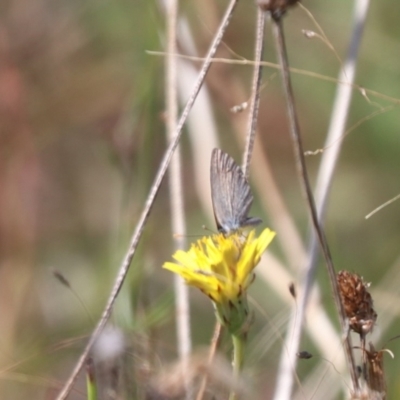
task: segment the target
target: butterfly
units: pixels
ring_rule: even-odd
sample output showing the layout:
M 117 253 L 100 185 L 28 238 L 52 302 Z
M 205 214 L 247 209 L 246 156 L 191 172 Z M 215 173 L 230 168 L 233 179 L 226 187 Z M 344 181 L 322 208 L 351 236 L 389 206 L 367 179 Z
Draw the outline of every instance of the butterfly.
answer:
M 262 220 L 254 217 L 248 217 L 248 213 L 251 207 L 253 200 L 253 196 L 249 185 L 241 169 L 236 163 L 232 157 L 220 149 L 216 148 L 212 150 L 210 171 L 211 189 L 211 194 L 215 220 L 217 225 L 218 231 L 226 234 L 230 234 L 244 227 L 258 225 Z

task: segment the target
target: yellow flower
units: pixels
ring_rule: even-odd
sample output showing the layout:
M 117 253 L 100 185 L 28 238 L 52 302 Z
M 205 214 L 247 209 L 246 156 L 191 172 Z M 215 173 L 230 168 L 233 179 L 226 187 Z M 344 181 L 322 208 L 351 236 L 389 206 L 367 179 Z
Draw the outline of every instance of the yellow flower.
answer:
M 202 238 L 192 245 L 188 251 L 179 250 L 172 256 L 179 263 L 166 262 L 162 267 L 182 276 L 188 284 L 197 287 L 212 299 L 221 323 L 229 327 L 231 332 L 240 329 L 246 320 L 248 313 L 246 291 L 254 279 L 253 270 L 259 262 L 262 254 L 275 236 L 275 232 L 265 229 L 257 239 L 253 230 L 246 238 L 240 232 L 227 236 L 220 234 Z

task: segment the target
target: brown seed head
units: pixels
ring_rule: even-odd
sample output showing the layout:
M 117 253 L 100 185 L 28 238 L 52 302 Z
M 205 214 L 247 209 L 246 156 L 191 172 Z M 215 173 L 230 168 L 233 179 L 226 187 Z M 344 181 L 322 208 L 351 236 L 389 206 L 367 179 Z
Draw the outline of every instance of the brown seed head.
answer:
M 370 398 L 382 400 L 386 400 L 386 391 L 387 391 L 385 378 L 383 366 L 383 354 L 386 350 L 376 351 L 374 347 L 371 342 L 369 351 L 366 350 L 368 370 L 367 375 L 367 383 L 369 391 L 371 396 Z
M 256 0 L 257 3 L 260 8 L 264 11 L 269 11 L 274 19 L 278 19 L 281 18 L 288 8 L 294 5 L 301 0 Z
M 365 283 L 359 275 L 345 271 L 340 271 L 337 276 L 337 280 L 342 303 L 347 317 L 349 321 L 349 325 L 352 330 L 362 336 L 364 336 L 372 331 L 377 315 L 373 308 L 373 301 L 371 296 L 367 289 L 369 285 Z

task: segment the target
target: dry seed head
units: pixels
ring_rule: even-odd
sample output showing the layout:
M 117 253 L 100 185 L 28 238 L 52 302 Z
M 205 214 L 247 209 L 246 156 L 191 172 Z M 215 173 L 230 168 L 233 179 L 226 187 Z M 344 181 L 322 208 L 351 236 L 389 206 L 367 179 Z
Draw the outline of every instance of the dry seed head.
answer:
M 294 5 L 300 1 L 298 0 L 256 0 L 258 6 L 264 11 L 269 11 L 274 19 L 280 19 L 287 10 L 290 7 Z
M 373 308 L 373 299 L 368 291 L 369 283 L 367 285 L 359 275 L 345 271 L 340 271 L 337 276 L 337 280 L 340 294 L 345 313 L 349 321 L 349 325 L 352 330 L 362 336 L 364 336 L 372 331 L 377 315 Z
M 386 400 L 386 390 L 387 392 L 383 364 L 383 353 L 387 350 L 376 351 L 371 342 L 369 351 L 366 350 L 368 368 L 367 377 L 367 382 L 370 398 L 373 399 Z

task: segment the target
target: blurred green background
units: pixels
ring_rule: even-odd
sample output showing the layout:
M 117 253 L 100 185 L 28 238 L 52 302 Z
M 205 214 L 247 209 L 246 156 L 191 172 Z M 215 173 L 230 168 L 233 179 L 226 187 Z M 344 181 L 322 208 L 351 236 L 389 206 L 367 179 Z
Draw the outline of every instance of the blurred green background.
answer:
M 52 399 L 69 374 L 100 315 L 166 147 L 164 84 L 164 57 L 148 54 L 148 50 L 165 50 L 165 18 L 162 7 L 156 1 L 134 0 L 68 2 L 41 0 L 8 0 L 0 6 L 0 331 L 1 399 Z M 400 5 L 390 0 L 371 3 L 358 63 L 356 84 L 392 98 L 388 99 L 368 93 L 368 98 L 354 90 L 347 128 L 389 105 L 391 109 L 363 122 L 345 138 L 330 197 L 326 229 L 336 267 L 356 272 L 372 283 L 371 294 L 381 299 L 376 305 L 379 338 L 375 347 L 387 346 L 395 353 L 395 359 L 385 358 L 389 400 L 399 397 L 400 341 L 386 342 L 400 332 L 398 320 L 400 276 L 396 275 L 400 246 L 400 200 L 365 221 L 365 216 L 376 207 L 400 193 L 400 121 L 398 107 L 400 100 L 399 16 Z M 120 398 L 144 398 L 145 386 L 168 363 L 176 360 L 172 276 L 160 267 L 173 253 L 168 184 L 164 181 L 111 321 L 124 333 L 123 376 Z M 259 125 L 259 154 L 268 158 L 272 175 L 305 244 L 308 236 L 308 215 L 296 176 L 283 96 L 277 69 L 264 68 Z M 271 334 L 270 343 L 279 343 L 272 350 L 265 346 L 248 359 L 249 374 L 256 383 L 254 398 L 271 398 L 285 327 L 293 302 L 286 303 L 260 278 L 250 292 L 264 312 L 258 313 L 250 338 L 250 350 Z M 247 113 L 232 114 L 230 108 L 249 99 L 252 66 L 214 64 L 207 79 L 208 97 L 220 145 L 240 162 Z M 305 148 L 312 151 L 323 147 L 335 93 L 335 84 L 312 76 L 292 74 Z M 199 198 L 199 192 L 208 193 L 209 153 L 193 149 L 193 133 L 185 132 L 182 142 L 183 177 L 188 240 L 203 233 L 202 224 L 214 229 L 209 206 Z M 284 18 L 291 66 L 335 78 L 341 63 L 322 40 L 305 38 L 301 29 L 318 30 L 313 22 L 299 6 Z M 353 2 L 342 0 L 327 2 L 307 0 L 302 3 L 314 16 L 342 60 L 346 55 L 351 26 Z M 187 23 L 199 56 L 204 56 L 227 3 L 220 0 L 180 1 L 180 18 Z M 253 1 L 240 1 L 217 57 L 251 59 L 253 54 L 256 7 Z M 213 329 L 213 314 L 208 299 L 191 289 L 193 342 L 196 350 L 208 345 Z M 264 165 L 255 158 L 252 165 L 260 178 L 254 183 L 255 205 L 251 214 L 261 216 L 266 225 L 276 229 L 262 199 L 270 195 L 262 183 Z M 322 261 L 317 275 L 323 291 L 322 301 L 337 324 L 326 274 Z M 270 27 L 267 27 L 265 59 L 275 63 L 276 57 Z M 269 250 L 285 265 L 289 264 L 277 239 Z M 307 158 L 313 182 L 321 159 L 320 154 Z M 313 369 L 313 359 L 299 366 L 300 381 Z M 85 389 L 81 379 L 70 399 L 85 399 Z M 70 289 L 54 277 L 55 269 L 69 281 Z M 313 342 L 305 335 L 304 346 L 316 352 Z M 291 267 L 287 266 L 295 281 L 300 277 Z M 203 168 L 201 183 L 194 169 Z M 282 325 L 274 325 L 276 316 L 282 316 Z M 390 320 L 384 330 L 379 321 Z M 208 130 L 199 141 L 209 139 Z M 200 62 L 187 62 L 198 69 Z M 201 161 L 194 167 L 193 156 Z

